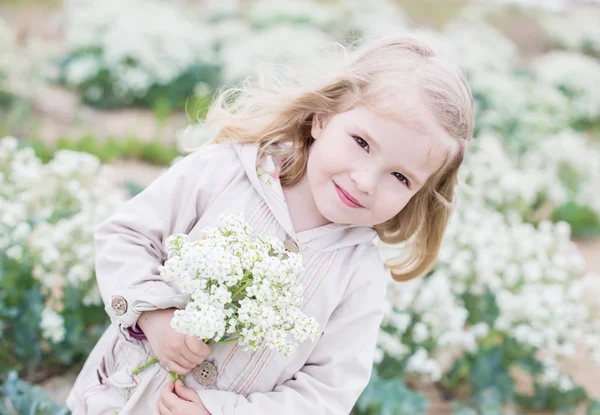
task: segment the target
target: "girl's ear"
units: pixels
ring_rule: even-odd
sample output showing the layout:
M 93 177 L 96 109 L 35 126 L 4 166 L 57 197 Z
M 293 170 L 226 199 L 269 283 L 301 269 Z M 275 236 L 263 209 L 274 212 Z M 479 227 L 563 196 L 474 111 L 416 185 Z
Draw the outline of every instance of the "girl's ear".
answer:
M 325 127 L 328 117 L 326 114 L 320 113 L 316 113 L 313 117 L 312 121 L 311 134 L 314 139 L 318 139 L 322 133 Z

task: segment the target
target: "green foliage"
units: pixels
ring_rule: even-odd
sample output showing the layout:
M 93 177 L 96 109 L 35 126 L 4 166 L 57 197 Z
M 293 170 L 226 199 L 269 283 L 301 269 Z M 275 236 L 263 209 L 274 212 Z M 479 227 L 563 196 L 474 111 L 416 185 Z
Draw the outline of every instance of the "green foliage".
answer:
M 568 222 L 571 226 L 573 236 L 582 238 L 594 236 L 600 234 L 600 219 L 599 214 L 586 206 L 582 206 L 573 201 L 569 201 L 555 210 L 551 219 L 555 222 L 560 221 Z
M 542 365 L 535 357 L 536 350 L 532 348 L 525 348 L 515 340 L 511 338 L 503 338 L 498 334 L 492 335 L 480 344 L 480 349 L 475 353 L 467 353 L 457 360 L 451 369 L 442 380 L 442 384 L 452 392 L 456 392 L 466 385 L 468 389 L 469 402 L 465 404 L 456 404 L 456 413 L 463 414 L 470 414 L 469 410 L 475 410 L 479 414 L 499 414 L 503 405 L 517 403 L 520 408 L 533 410 L 572 411 L 579 405 L 587 401 L 588 397 L 584 389 L 579 386 L 569 390 L 561 390 L 554 386 L 547 386 L 535 381 L 536 377 L 541 374 L 543 369 Z M 534 380 L 535 390 L 533 396 L 524 395 L 519 393 L 515 390 L 515 383 L 510 373 L 511 368 L 519 368 L 531 375 Z
M 0 294 L 0 329 L 2 335 L 0 339 L 0 380 L 4 377 L 9 370 L 15 370 L 35 378 L 40 370 L 55 367 L 70 367 L 81 363 L 86 358 L 106 327 L 107 319 L 102 305 L 82 305 L 81 299 L 89 286 L 85 285 L 78 288 L 68 287 L 64 290 L 63 297 L 64 309 L 61 313 L 65 320 L 66 337 L 60 344 L 52 344 L 42 338 L 40 326 L 41 316 L 46 299 L 39 281 L 33 278 L 31 264 L 17 262 L 8 258 L 0 251 L 0 278 L 3 288 Z M 95 284 L 94 280 L 87 284 Z
M 546 386 L 536 382 L 534 396 L 521 396 L 517 397 L 517 401 L 520 407 L 531 410 L 552 410 L 558 412 L 573 413 L 576 407 L 588 400 L 587 392 L 582 387 L 578 386 L 572 389 L 565 391 L 553 386 Z
M 466 309 L 469 310 L 468 323 L 472 325 L 482 322 L 486 323 L 491 327 L 493 327 L 495 321 L 500 314 L 500 310 L 496 303 L 495 296 L 487 287 L 482 295 L 476 295 L 469 292 L 465 292 L 462 297 Z
M 36 386 L 32 386 L 21 380 L 15 371 L 10 372 L 6 381 L 0 388 L 0 398 L 4 395 L 8 398 L 11 404 L 18 414 L 27 415 L 70 415 L 69 409 L 64 406 L 56 404 L 43 390 Z M 9 413 L 7 408 L 0 405 L 0 414 Z
M 26 141 L 25 144 L 33 148 L 36 154 L 43 162 L 47 162 L 53 158 L 55 152 L 62 149 L 85 152 L 95 155 L 103 162 L 110 162 L 117 159 L 133 159 L 145 161 L 152 164 L 158 165 L 169 166 L 174 159 L 181 155 L 175 145 L 166 144 L 158 140 L 145 141 L 134 137 L 130 137 L 120 138 L 112 137 L 105 140 L 100 140 L 91 135 L 86 135 L 79 138 L 60 137 L 55 145 L 47 144 L 40 140 L 36 140 Z
M 128 107 L 143 107 L 153 109 L 159 120 L 163 120 L 171 112 L 185 108 L 186 103 L 193 94 L 195 86 L 200 82 L 207 85 L 211 88 L 215 88 L 221 83 L 221 65 L 206 63 L 197 63 L 166 84 L 154 82 L 144 94 L 136 94 L 131 91 L 119 91 L 119 79 L 117 74 L 113 73 L 109 67 L 102 65 L 95 75 L 74 87 L 82 93 L 83 102 L 88 105 L 100 108 L 110 109 Z M 60 62 L 60 75 L 57 82 L 68 87 L 67 72 L 67 67 L 75 61 L 89 57 L 95 59 L 100 63 L 104 62 L 104 51 L 98 47 L 91 47 L 74 51 Z M 125 64 L 131 67 L 139 67 L 138 61 L 130 57 Z
M 426 413 L 429 403 L 423 394 L 409 389 L 407 387 L 401 379 L 382 379 L 374 370 L 370 381 L 353 410 L 352 414 L 357 415 L 417 415 Z
M 586 413 L 586 415 L 600 415 L 600 401 L 595 400 L 591 402 L 589 407 Z

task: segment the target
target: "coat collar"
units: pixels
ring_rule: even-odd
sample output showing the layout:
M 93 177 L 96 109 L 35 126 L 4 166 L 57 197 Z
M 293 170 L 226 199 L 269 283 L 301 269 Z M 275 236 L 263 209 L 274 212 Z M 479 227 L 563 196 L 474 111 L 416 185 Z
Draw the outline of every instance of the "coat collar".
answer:
M 373 242 L 377 235 L 372 227 L 357 225 L 332 223 L 315 228 L 299 232 L 294 230 L 289 211 L 280 182 L 278 178 L 279 166 L 271 156 L 265 156 L 262 163 L 257 164 L 258 146 L 254 144 L 233 143 L 233 146 L 237 153 L 244 169 L 250 181 L 258 193 L 264 200 L 278 222 L 285 231 L 299 246 L 301 252 L 308 249 L 326 252 L 367 242 Z

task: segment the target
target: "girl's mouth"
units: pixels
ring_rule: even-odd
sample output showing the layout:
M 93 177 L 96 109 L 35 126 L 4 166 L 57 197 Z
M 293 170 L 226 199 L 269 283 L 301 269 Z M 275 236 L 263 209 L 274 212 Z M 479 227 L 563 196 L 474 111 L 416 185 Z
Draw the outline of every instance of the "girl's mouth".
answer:
M 340 199 L 343 203 L 352 208 L 362 208 L 365 206 L 363 206 L 354 198 L 347 192 L 336 184 L 334 183 L 336 190 L 337 193 Z

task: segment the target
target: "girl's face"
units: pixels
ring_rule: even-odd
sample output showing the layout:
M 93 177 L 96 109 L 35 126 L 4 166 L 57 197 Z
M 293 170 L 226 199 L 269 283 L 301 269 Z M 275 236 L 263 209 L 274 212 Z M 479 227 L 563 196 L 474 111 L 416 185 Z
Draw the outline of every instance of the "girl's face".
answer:
M 447 137 L 433 117 L 426 118 L 428 131 L 421 131 L 397 120 L 382 117 L 367 107 L 361 106 L 345 112 L 326 117 L 318 115 L 313 118 L 312 133 L 315 140 L 310 150 L 307 168 L 307 179 L 318 210 L 323 217 L 329 222 L 371 226 L 385 222 L 400 212 L 434 172 L 439 169 L 449 149 Z

